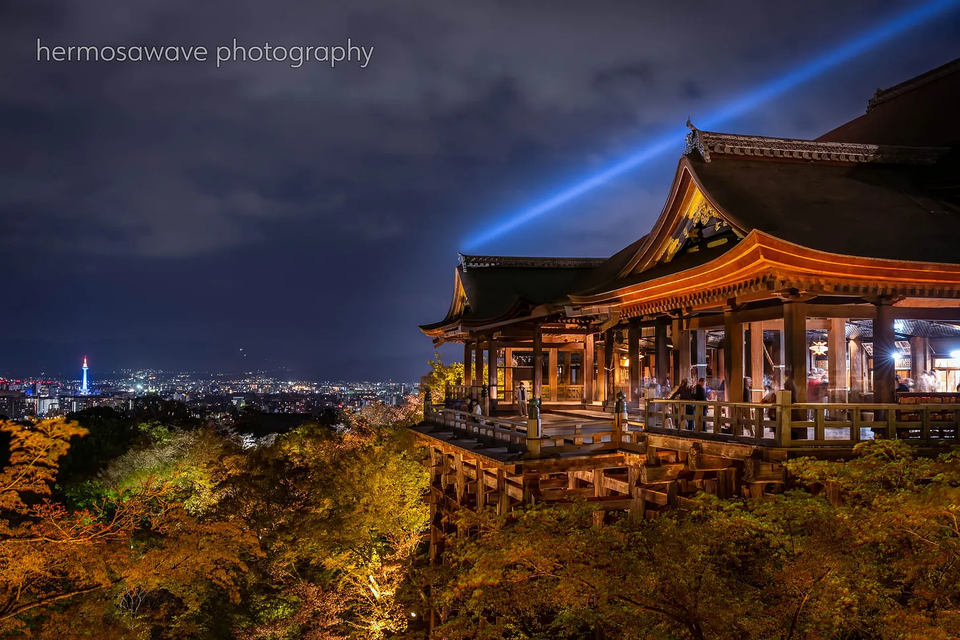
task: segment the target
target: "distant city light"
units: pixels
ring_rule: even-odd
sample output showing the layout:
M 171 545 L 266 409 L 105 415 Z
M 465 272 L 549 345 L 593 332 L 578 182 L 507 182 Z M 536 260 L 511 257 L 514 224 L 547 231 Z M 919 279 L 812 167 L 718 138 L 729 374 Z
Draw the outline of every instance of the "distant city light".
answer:
M 740 116 L 833 68 L 879 45 L 911 28 L 926 22 L 956 6 L 960 0 L 934 0 L 897 15 L 807 63 L 801 65 L 721 106 L 696 121 L 702 128 L 711 129 L 733 118 Z M 640 166 L 670 150 L 677 150 L 684 130 L 678 127 L 665 132 L 647 141 L 636 153 L 616 162 L 611 166 L 580 181 L 526 210 L 512 215 L 466 241 L 465 248 L 471 250 L 487 243 Z

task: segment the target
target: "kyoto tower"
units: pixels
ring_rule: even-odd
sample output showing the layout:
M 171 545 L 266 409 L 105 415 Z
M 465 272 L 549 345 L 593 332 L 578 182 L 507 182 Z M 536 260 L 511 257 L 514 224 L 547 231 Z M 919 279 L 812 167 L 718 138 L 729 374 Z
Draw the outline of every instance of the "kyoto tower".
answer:
M 88 365 L 87 358 L 85 355 L 83 359 L 82 372 L 82 384 L 80 390 L 82 394 L 89 394 L 88 379 Z

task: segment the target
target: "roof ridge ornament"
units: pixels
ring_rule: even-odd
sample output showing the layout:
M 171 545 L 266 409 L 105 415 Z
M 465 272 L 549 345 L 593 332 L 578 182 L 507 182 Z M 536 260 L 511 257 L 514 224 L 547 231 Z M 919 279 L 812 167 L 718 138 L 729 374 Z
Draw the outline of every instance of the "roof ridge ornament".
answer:
M 709 163 L 711 154 L 797 159 L 811 161 L 857 163 L 932 164 L 949 151 L 949 148 L 929 147 L 913 147 L 767 137 L 710 132 L 699 130 L 688 120 L 687 125 L 692 131 L 688 134 L 685 155 L 690 155 L 694 149 Z
M 458 252 L 460 265 L 463 271 L 467 271 L 468 265 L 471 269 L 497 267 L 530 268 L 588 268 L 597 266 L 607 259 L 601 258 L 580 258 L 546 257 L 500 256 L 488 256 L 466 255 Z
M 693 151 L 697 151 L 701 157 L 706 162 L 710 162 L 709 150 L 703 145 L 701 137 L 701 132 L 692 122 L 688 115 L 686 126 L 691 131 L 686 136 L 686 146 L 684 155 L 689 156 Z

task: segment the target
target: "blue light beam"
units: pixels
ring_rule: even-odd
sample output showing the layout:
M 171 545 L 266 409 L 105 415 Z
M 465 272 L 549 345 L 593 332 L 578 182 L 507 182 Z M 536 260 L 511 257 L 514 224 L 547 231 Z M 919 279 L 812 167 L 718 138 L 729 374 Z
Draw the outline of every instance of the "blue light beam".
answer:
M 934 0 L 896 16 L 850 41 L 723 105 L 703 119 L 697 119 L 702 129 L 709 129 L 748 112 L 795 87 L 813 79 L 819 75 L 891 39 L 904 32 L 954 8 L 960 0 Z M 466 248 L 470 250 L 485 244 L 604 184 L 617 177 L 650 161 L 677 146 L 679 137 L 686 130 L 678 127 L 649 140 L 640 151 L 618 161 L 611 166 L 565 189 L 534 206 L 501 222 L 467 242 Z

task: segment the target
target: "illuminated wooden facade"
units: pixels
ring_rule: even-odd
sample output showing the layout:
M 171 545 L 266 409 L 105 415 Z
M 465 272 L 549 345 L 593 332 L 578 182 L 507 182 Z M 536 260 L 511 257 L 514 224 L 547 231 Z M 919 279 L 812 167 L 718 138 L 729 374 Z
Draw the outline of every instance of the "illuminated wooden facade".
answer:
M 813 141 L 721 134 L 691 129 L 666 203 L 651 232 L 608 260 L 460 255 L 451 307 L 443 321 L 420 328 L 437 343 L 464 343 L 468 388 L 487 384 L 494 408 L 513 404 L 517 383 L 524 379 L 543 404 L 609 404 L 621 388 L 634 407 L 647 396 L 651 381 L 675 386 L 680 378 L 705 378 L 717 388 L 722 380 L 726 400 L 742 400 L 745 377 L 754 381 L 752 400 L 761 400 L 764 380 L 780 388 L 784 371 L 792 371 L 801 400 L 806 400 L 807 373 L 820 368 L 828 381 L 827 399 L 892 402 L 899 358 L 904 379 L 934 369 L 935 359 L 951 361 L 951 339 L 960 337 L 960 199 L 958 195 L 958 127 L 942 97 L 960 86 L 960 65 L 956 61 L 874 96 L 867 114 Z M 955 391 L 960 376 L 953 374 L 938 381 L 940 390 Z
M 813 141 L 734 135 L 691 129 L 665 205 L 650 232 L 607 260 L 460 256 L 452 302 L 445 319 L 420 329 L 436 343 L 463 343 L 466 379 L 443 407 L 432 407 L 418 433 L 433 451 L 435 527 L 443 536 L 451 509 L 496 504 L 502 510 L 539 501 L 566 503 L 578 496 L 593 499 L 599 511 L 622 508 L 647 517 L 699 490 L 724 495 L 758 495 L 778 488 L 787 480 L 781 463 L 793 455 L 840 456 L 865 437 L 908 437 L 924 448 L 956 443 L 960 408 L 953 393 L 960 378 L 960 300 L 960 130 L 942 96 L 960 90 L 960 60 L 876 95 L 866 115 Z M 705 379 L 714 394 L 705 401 L 664 399 L 681 378 Z M 515 388 L 522 380 L 544 410 L 535 422 L 516 418 Z M 930 397 L 916 400 L 910 412 L 898 407 L 898 378 L 915 380 Z M 458 402 L 470 394 L 484 402 L 484 418 L 470 422 Z M 788 374 L 795 380 L 795 393 L 782 392 Z M 775 405 L 759 403 L 772 393 L 778 397 Z M 625 405 L 614 407 L 617 392 L 625 395 Z

